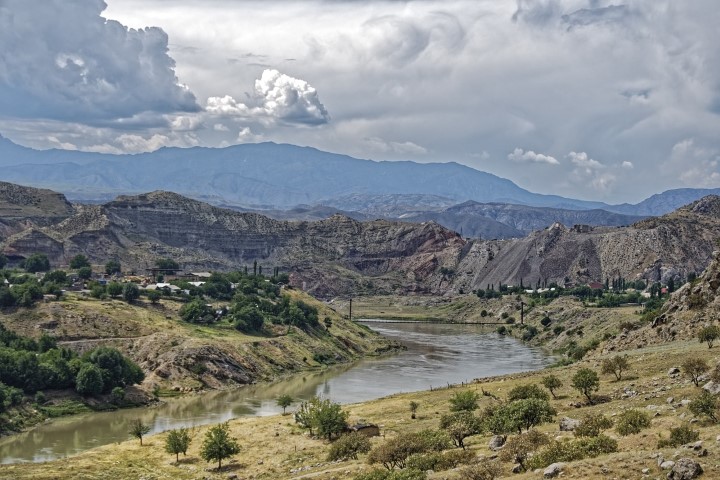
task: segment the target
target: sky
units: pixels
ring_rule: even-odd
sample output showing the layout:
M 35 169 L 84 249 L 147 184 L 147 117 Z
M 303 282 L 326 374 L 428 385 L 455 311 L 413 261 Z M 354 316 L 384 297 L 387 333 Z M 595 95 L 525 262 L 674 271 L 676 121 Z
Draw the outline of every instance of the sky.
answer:
M 447 0 L 443 1 L 359 0 L 43 0 L 0 0 L 0 135 L 32 148 L 59 148 L 115 153 L 151 151 L 164 146 L 221 146 L 264 141 L 302 145 L 373 160 L 454 161 L 510 179 L 530 191 L 614 203 L 635 202 L 666 189 L 684 187 L 720 187 L 720 50 L 717 38 L 720 13 L 716 0 Z

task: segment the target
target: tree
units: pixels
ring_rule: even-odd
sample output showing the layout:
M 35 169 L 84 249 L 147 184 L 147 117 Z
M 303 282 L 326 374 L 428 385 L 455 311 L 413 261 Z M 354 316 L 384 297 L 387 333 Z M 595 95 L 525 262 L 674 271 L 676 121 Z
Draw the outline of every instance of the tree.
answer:
M 186 304 L 181 307 L 179 313 L 183 320 L 190 323 L 212 323 L 214 320 L 213 309 L 200 299 L 198 298 Z
M 347 429 L 347 422 L 348 412 L 343 412 L 340 404 L 332 402 L 328 399 L 321 399 L 312 406 L 314 411 L 312 415 L 313 424 L 319 436 L 327 437 L 328 441 L 331 440 L 333 435 L 339 434 Z
M 283 409 L 283 414 L 284 416 L 286 412 L 286 408 L 291 405 L 294 401 L 293 397 L 287 394 L 283 394 L 277 398 L 277 400 L 276 404 Z
M 599 378 L 596 372 L 588 368 L 582 368 L 576 372 L 576 373 L 572 378 L 571 385 L 586 397 L 591 405 L 593 405 L 592 392 L 599 390 Z
M 128 303 L 132 303 L 139 298 L 140 294 L 139 288 L 137 284 L 130 282 L 124 284 L 122 292 L 123 299 Z
M 71 269 L 77 270 L 84 267 L 90 267 L 90 263 L 87 257 L 81 254 L 78 254 L 71 259 L 69 265 Z
M 697 388 L 699 385 L 699 379 L 702 374 L 708 369 L 708 365 L 704 359 L 697 357 L 689 357 L 683 362 L 681 366 L 685 374 L 689 376 Z
M 7 265 L 8 261 L 7 257 L 1 253 L 0 254 L 0 269 L 2 269 Z
M 543 386 L 549 390 L 555 400 L 557 398 L 555 392 L 555 391 L 563 386 L 562 381 L 556 376 L 551 374 L 547 376 L 543 377 L 542 382 Z
M 151 303 L 153 304 L 157 304 L 161 297 L 161 293 L 156 290 L 151 290 L 147 292 L 147 296 Z
M 411 418 L 414 419 L 416 418 L 416 413 L 419 406 L 419 403 L 414 401 L 412 401 L 409 403 L 409 407 L 411 412 Z
M 326 316 L 323 322 L 326 327 L 327 330 L 329 330 L 332 325 L 332 320 L 330 317 Z
M 143 422 L 141 419 L 137 418 L 130 422 L 128 433 L 134 437 L 139 439 L 141 447 L 143 445 L 142 440 L 143 436 L 150 432 L 151 427 Z
M 123 291 L 123 287 L 120 283 L 116 282 L 111 282 L 107 284 L 106 288 L 107 294 L 114 298 L 121 295 Z
M 457 392 L 449 399 L 450 405 L 450 412 L 472 411 L 476 410 L 478 407 L 479 394 L 477 392 L 470 390 L 463 391 Z
M 713 343 L 716 339 L 720 338 L 720 327 L 715 325 L 711 325 L 703 328 L 699 331 L 698 336 L 700 343 L 705 342 L 708 344 L 708 348 L 712 348 Z
M 105 265 L 105 273 L 108 275 L 118 274 L 121 273 L 121 265 L 118 261 L 114 260 L 109 260 Z
M 77 274 L 79 278 L 86 280 L 91 278 L 92 276 L 92 271 L 91 267 L 82 267 L 78 269 Z
M 239 453 L 240 449 L 236 439 L 230 436 L 229 429 L 229 425 L 227 422 L 210 427 L 206 433 L 200 452 L 201 457 L 208 462 L 218 460 L 218 470 L 221 469 L 222 460 Z
M 23 268 L 28 272 L 33 273 L 46 271 L 50 271 L 50 264 L 47 256 L 43 254 L 36 253 L 31 255 L 26 259 L 22 263 Z
M 83 364 L 77 374 L 75 383 L 76 385 L 76 391 L 82 395 L 89 396 L 95 395 L 100 393 L 103 391 L 104 385 L 102 376 L 102 372 L 97 366 L 90 364 Z
M 618 355 L 611 358 L 605 359 L 602 361 L 601 368 L 601 373 L 606 374 L 614 374 L 617 381 L 622 380 L 622 375 L 623 371 L 628 369 L 630 365 L 627 359 L 627 356 L 620 356 Z
M 547 400 L 535 398 L 529 398 L 515 401 L 507 405 L 507 415 L 517 427 L 519 434 L 524 427 L 528 432 L 531 428 L 543 423 L 550 422 L 557 413 L 548 402 Z
M 192 439 L 189 430 L 186 428 L 179 428 L 181 429 L 172 430 L 167 434 L 165 445 L 165 452 L 176 455 L 176 463 L 179 462 L 179 453 L 186 455 L 187 450 Z
M 712 422 L 717 422 L 718 407 L 719 407 L 717 398 L 711 393 L 705 390 L 704 389 L 699 396 L 689 403 L 688 408 L 695 416 L 707 416 Z
M 456 446 L 465 450 L 464 439 L 470 436 L 480 434 L 483 429 L 483 424 L 480 418 L 473 414 L 472 411 L 462 410 L 450 414 L 442 415 L 440 423 L 440 428 L 446 431 Z
M 548 394 L 544 391 L 536 384 L 529 384 L 525 385 L 520 385 L 513 388 L 508 393 L 508 401 L 511 402 L 517 400 L 532 398 L 535 398 L 543 400 L 549 400 Z
M 166 273 L 170 274 L 174 274 L 179 268 L 179 264 L 175 261 L 171 259 L 167 258 L 163 258 L 162 259 L 158 259 L 155 263 L 158 269 L 166 271 Z

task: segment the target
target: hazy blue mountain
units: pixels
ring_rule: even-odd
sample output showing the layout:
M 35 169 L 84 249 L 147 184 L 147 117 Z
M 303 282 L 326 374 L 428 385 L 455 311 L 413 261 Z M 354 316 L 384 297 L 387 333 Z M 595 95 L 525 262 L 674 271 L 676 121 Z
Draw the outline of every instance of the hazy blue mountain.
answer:
M 655 194 L 635 205 L 625 204 L 611 206 L 606 209 L 614 212 L 628 214 L 650 216 L 656 216 L 665 214 L 696 201 L 708 195 L 720 195 L 720 188 L 709 189 L 691 188 L 683 188 L 670 190 L 657 194 Z
M 6 139 L 0 142 L 0 164 L 4 167 L 0 178 L 9 182 L 54 188 L 75 198 L 86 192 L 93 195 L 99 192 L 130 193 L 160 189 L 170 190 L 194 197 L 213 197 L 226 204 L 266 207 L 286 207 L 295 205 L 320 203 L 324 200 L 354 194 L 425 194 L 442 196 L 457 201 L 469 200 L 550 206 L 571 205 L 575 208 L 600 208 L 602 204 L 533 193 L 519 187 L 511 181 L 452 162 L 423 164 L 408 161 L 396 162 L 362 160 L 305 147 L 269 143 L 237 145 L 225 148 L 163 148 L 154 152 L 134 155 L 111 155 L 54 150 L 40 151 L 19 147 Z
M 51 188 L 67 195 L 70 199 L 100 202 L 109 200 L 118 194 L 133 194 L 160 189 L 172 191 L 215 204 L 267 209 L 285 209 L 298 205 L 324 204 L 342 210 L 352 210 L 347 201 L 356 198 L 390 195 L 419 195 L 423 198 L 441 197 L 436 207 L 448 207 L 446 202 L 459 203 L 470 200 L 482 203 L 502 203 L 577 210 L 600 209 L 631 215 L 660 215 L 718 190 L 682 189 L 655 195 L 637 205 L 611 205 L 530 192 L 503 178 L 453 162 L 424 164 L 408 161 L 397 162 L 364 160 L 321 151 L 314 148 L 272 143 L 246 144 L 220 148 L 163 148 L 151 153 L 116 155 L 60 150 L 36 150 L 20 146 L 0 136 L 0 180 L 31 186 Z M 434 210 L 423 204 L 422 210 Z
M 605 226 L 622 226 L 632 224 L 646 217 L 633 215 L 625 215 L 600 209 L 582 210 L 574 210 L 544 207 L 493 203 L 485 204 L 470 201 L 445 209 L 441 212 L 421 213 L 410 216 L 403 217 L 403 219 L 412 221 L 433 220 L 446 227 L 463 233 L 467 237 L 496 238 L 522 237 L 533 231 L 544 229 L 556 223 L 560 223 L 568 227 L 576 225 Z M 493 227 L 487 221 L 493 221 L 505 226 L 508 230 L 499 230 Z

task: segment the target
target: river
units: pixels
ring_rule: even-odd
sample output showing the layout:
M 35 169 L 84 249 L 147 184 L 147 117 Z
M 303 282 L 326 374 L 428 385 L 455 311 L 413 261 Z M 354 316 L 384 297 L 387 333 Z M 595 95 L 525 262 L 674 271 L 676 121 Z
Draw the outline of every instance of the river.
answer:
M 280 394 L 288 394 L 297 399 L 307 399 L 317 394 L 341 403 L 354 403 L 383 397 L 394 393 L 424 390 L 452 383 L 466 382 L 476 378 L 539 369 L 550 363 L 551 359 L 539 349 L 527 346 L 514 339 L 498 335 L 487 327 L 468 325 L 414 323 L 371 323 L 370 327 L 382 335 L 400 341 L 408 349 L 396 355 L 361 360 L 353 364 L 295 376 L 289 379 L 269 384 L 259 384 L 229 391 L 217 391 L 168 400 L 159 406 L 78 415 L 54 420 L 24 433 L 0 439 L 0 463 L 42 462 L 75 454 L 94 447 L 129 439 L 128 425 L 131 420 L 140 418 L 151 427 L 150 434 L 176 428 L 222 422 L 240 416 L 261 416 L 279 413 L 281 409 L 274 404 Z

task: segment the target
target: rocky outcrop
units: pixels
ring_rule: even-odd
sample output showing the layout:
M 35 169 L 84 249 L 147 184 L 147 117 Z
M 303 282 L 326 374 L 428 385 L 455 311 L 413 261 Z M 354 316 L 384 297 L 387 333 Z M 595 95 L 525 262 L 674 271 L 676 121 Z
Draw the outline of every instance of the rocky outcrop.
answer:
M 581 285 L 593 281 L 602 283 L 607 278 L 644 279 L 651 282 L 685 278 L 690 273 L 703 271 L 710 262 L 716 240 L 720 235 L 720 197 L 710 196 L 662 217 L 644 220 L 628 227 L 598 227 L 591 229 L 568 228 L 556 223 L 546 230 L 535 232 L 524 238 L 502 241 L 473 243 L 468 253 L 460 262 L 453 283 L 454 288 L 467 290 L 500 284 L 536 286 L 539 280 L 541 284 L 573 282 Z
M 119 258 L 126 268 L 142 271 L 152 266 L 158 257 L 173 257 L 185 269 L 222 270 L 239 269 L 256 261 L 270 271 L 274 266 L 290 272 L 293 282 L 323 296 L 329 296 L 363 289 L 387 291 L 410 289 L 427 292 L 442 290 L 444 278 L 440 269 L 453 269 L 466 243 L 459 235 L 432 222 L 419 224 L 385 221 L 361 222 L 339 215 L 317 222 L 297 222 L 277 221 L 261 215 L 221 209 L 168 192 L 154 192 L 131 197 L 125 196 L 105 205 L 80 207 L 76 214 L 51 227 L 30 230 L 5 242 L 4 250 L 18 256 L 40 251 L 47 253 L 53 265 L 64 265 L 77 253 L 86 254 L 94 263 L 103 263 L 109 258 Z M 368 287 L 369 277 L 375 284 Z

